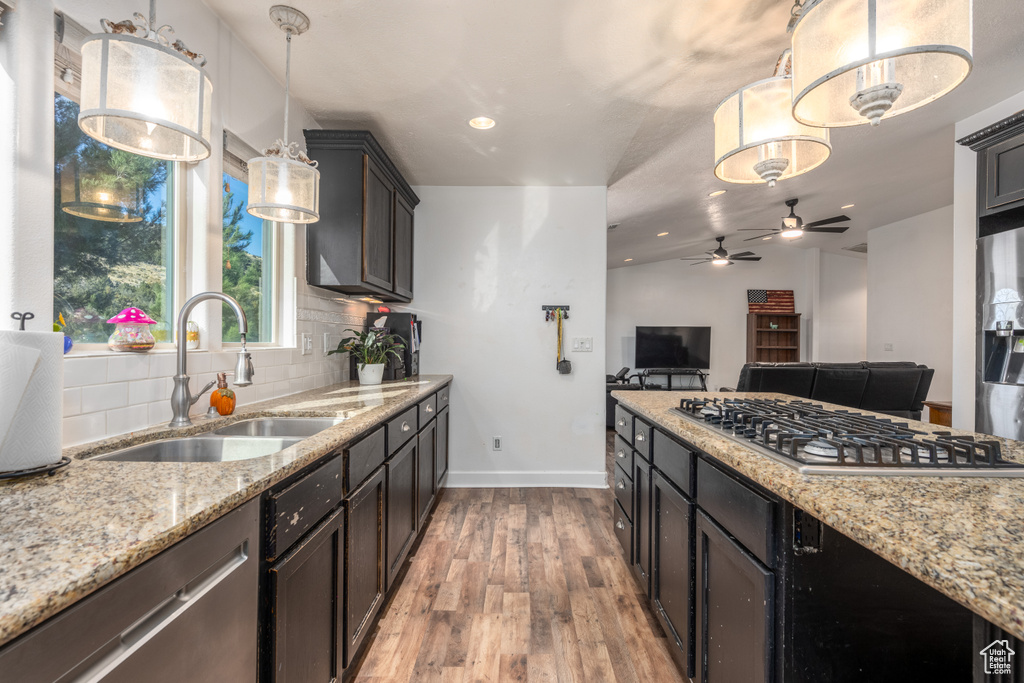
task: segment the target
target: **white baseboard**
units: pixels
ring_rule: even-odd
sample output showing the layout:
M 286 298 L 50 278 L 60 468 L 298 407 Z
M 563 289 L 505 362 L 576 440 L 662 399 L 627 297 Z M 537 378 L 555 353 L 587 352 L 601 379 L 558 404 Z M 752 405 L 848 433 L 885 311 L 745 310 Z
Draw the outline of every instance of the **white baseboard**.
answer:
M 607 488 L 607 473 L 603 471 L 597 472 L 553 472 L 549 471 L 537 472 L 465 472 L 449 471 L 447 485 L 451 488 L 530 488 L 534 487 L 557 488 Z

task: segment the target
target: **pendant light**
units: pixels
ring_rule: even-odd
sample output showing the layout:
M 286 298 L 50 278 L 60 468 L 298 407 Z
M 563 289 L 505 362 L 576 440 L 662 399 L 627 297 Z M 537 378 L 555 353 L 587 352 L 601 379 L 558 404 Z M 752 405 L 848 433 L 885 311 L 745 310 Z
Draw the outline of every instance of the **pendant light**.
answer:
M 103 144 L 143 156 L 167 160 L 196 162 L 210 156 L 212 84 L 202 67 L 207 63 L 203 56 L 190 51 L 180 39 L 172 42 L 173 29 L 169 26 L 156 26 L 156 0 L 151 0 L 148 20 L 139 13 L 133 14 L 135 21 L 127 20 L 117 23 L 102 18 L 103 33 L 90 36 L 82 45 L 81 107 L 78 119 L 81 130 Z
M 972 0 L 805 0 L 793 32 L 793 114 L 798 121 L 812 126 L 839 127 L 866 124 L 877 125 L 882 120 L 918 108 L 950 92 L 967 78 L 972 69 Z
M 800 123 L 792 117 L 791 54 L 787 49 L 780 57 L 773 76 L 746 86 L 728 96 L 719 106 L 714 114 L 715 134 L 716 176 L 727 182 L 742 184 L 766 183 L 772 188 L 779 180 L 803 174 L 824 163 L 832 153 L 827 129 L 811 127 Z
M 284 126 L 283 137 L 271 147 L 264 150 L 263 156 L 248 161 L 249 177 L 249 200 L 247 211 L 254 216 L 267 220 L 285 223 L 307 224 L 319 221 L 319 173 L 316 162 L 309 159 L 305 153 L 296 149 L 297 143 L 287 143 L 288 134 L 290 83 L 290 57 L 292 36 L 304 33 L 310 26 L 309 20 L 301 11 L 280 4 L 270 8 L 270 17 L 279 28 L 286 33 L 286 64 Z
M 105 222 L 133 223 L 142 221 L 143 188 L 127 174 L 123 175 L 109 168 L 98 167 L 98 161 L 84 159 L 81 154 L 74 153 L 60 163 L 58 167 L 59 182 L 58 187 L 62 211 L 74 216 Z

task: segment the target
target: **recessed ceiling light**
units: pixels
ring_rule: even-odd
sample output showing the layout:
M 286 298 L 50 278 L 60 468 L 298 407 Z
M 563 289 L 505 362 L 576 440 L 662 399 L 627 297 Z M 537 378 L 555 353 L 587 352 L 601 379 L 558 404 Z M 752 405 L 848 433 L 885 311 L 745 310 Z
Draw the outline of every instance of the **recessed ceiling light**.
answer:
M 728 191 L 724 189 L 719 190 L 709 193 L 708 197 L 717 197 L 722 195 L 726 193 Z
M 845 210 L 846 209 L 854 208 L 855 204 L 847 204 L 849 205 L 842 206 L 841 209 Z
M 658 237 L 665 236 L 666 236 L 670 233 L 666 232 L 662 232 L 657 235 Z
M 623 261 L 625 262 L 629 262 L 633 261 L 633 258 L 628 258 Z
M 495 121 L 488 117 L 481 116 L 468 120 L 469 126 L 479 129 L 489 129 L 495 127 Z

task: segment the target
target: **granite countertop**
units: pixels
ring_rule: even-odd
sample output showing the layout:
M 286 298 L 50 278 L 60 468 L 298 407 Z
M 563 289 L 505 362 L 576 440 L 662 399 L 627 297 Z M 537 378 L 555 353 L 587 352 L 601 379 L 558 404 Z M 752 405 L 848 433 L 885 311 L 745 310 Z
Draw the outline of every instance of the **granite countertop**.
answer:
M 0 644 L 5 643 L 325 455 L 352 440 L 371 427 L 395 415 L 451 381 L 451 375 L 436 375 L 366 387 L 349 382 L 237 408 L 234 415 L 215 419 L 199 418 L 191 428 L 173 430 L 162 426 L 64 450 L 73 462 L 52 477 L 43 476 L 0 483 L 0 630 Z M 93 461 L 83 458 L 158 439 L 207 432 L 237 421 L 261 416 L 342 417 L 342 423 L 273 455 L 242 461 L 210 463 L 160 463 Z
M 888 477 L 845 475 L 803 475 L 703 425 L 669 413 L 683 397 L 738 398 L 748 397 L 793 399 L 779 394 L 660 392 L 613 392 L 613 396 L 628 409 L 678 436 L 849 537 L 1017 637 L 1024 637 L 1024 478 Z M 1005 458 L 1024 463 L 1024 443 L 978 434 L 983 439 L 1000 441 Z M 971 433 L 908 420 L 912 427 L 926 432 L 949 431 L 959 434 Z M 821 404 L 838 410 L 850 408 Z

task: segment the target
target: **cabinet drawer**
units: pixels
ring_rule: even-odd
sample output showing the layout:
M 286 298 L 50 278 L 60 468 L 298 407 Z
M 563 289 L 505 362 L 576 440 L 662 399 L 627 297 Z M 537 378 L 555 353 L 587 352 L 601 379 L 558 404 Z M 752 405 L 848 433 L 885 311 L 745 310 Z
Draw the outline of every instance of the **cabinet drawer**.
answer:
M 633 437 L 633 415 L 620 405 L 617 404 L 615 408 L 615 431 L 628 442 L 632 443 Z
M 425 425 L 435 417 L 438 409 L 437 400 L 437 396 L 436 394 L 419 403 L 419 425 Z
M 436 395 L 437 401 L 437 411 L 441 410 L 449 405 L 450 389 L 450 385 L 447 385 L 439 390 Z
M 632 480 L 618 464 L 614 469 L 614 479 L 613 484 L 615 496 L 631 521 L 632 518 L 633 494 L 633 484 Z
M 613 456 L 616 464 L 620 466 L 627 472 L 632 480 L 633 462 L 633 450 L 631 444 L 620 436 L 616 436 L 614 443 L 614 447 Z
M 345 473 L 344 490 L 346 494 L 356 488 L 378 467 L 383 463 L 386 457 L 385 438 L 386 429 L 382 426 L 366 437 L 345 449 L 344 453 L 345 461 Z
M 652 464 L 674 485 L 685 494 L 694 497 L 696 479 L 694 475 L 696 456 L 694 451 L 655 429 L 652 434 L 653 442 L 652 446 L 653 456 Z
M 387 423 L 388 457 L 396 452 L 411 438 L 418 432 L 418 406 L 414 406 L 397 417 L 391 420 Z
M 342 474 L 342 456 L 336 456 L 284 490 L 268 497 L 265 504 L 266 535 L 265 554 L 266 559 L 272 561 L 284 553 L 341 502 L 343 497 Z
M 774 567 L 773 539 L 774 503 L 749 487 L 701 458 L 697 465 L 698 488 L 697 504 L 750 552 L 768 567 Z
M 651 455 L 651 442 L 653 431 L 651 425 L 637 417 L 634 421 L 634 430 L 633 443 L 635 451 L 646 460 L 650 463 Z
M 617 500 L 613 505 L 613 523 L 615 534 L 624 551 L 627 562 L 632 565 L 633 559 L 633 526 L 629 519 L 625 514 Z

